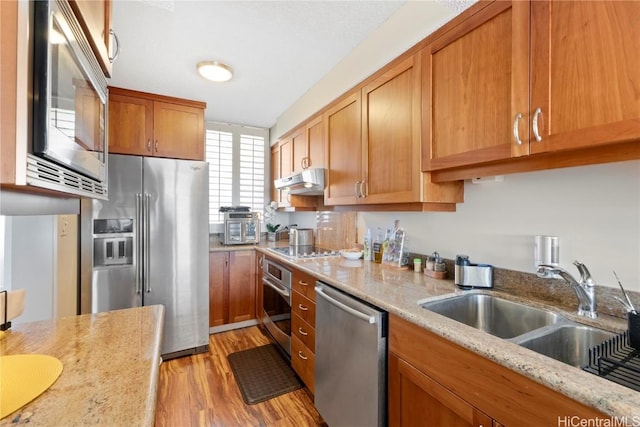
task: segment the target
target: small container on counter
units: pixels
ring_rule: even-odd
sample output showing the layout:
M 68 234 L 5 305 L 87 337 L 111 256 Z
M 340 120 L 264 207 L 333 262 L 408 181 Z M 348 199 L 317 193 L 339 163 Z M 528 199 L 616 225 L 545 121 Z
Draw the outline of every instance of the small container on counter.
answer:
M 437 251 L 427 258 L 426 265 L 424 270 L 424 274 L 430 277 L 438 279 L 446 279 L 446 269 L 444 261 Z
M 422 271 L 422 259 L 420 258 L 415 258 L 413 262 L 414 266 L 414 273 L 421 273 Z

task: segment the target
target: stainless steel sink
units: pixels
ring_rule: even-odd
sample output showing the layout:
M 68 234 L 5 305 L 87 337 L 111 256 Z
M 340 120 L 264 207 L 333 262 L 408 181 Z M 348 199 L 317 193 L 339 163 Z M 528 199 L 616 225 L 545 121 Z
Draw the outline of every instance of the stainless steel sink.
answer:
M 479 294 L 466 294 L 437 301 L 422 303 L 421 306 L 426 309 L 504 339 L 509 339 L 549 325 L 554 324 L 564 318 L 550 311 L 540 309 L 489 295 Z
M 436 301 L 420 303 L 421 307 L 480 330 L 570 365 L 581 367 L 588 363 L 588 350 L 616 335 L 610 332 L 571 321 L 554 312 L 525 305 L 490 295 L 471 293 Z
M 559 324 L 540 333 L 518 341 L 516 341 L 519 345 L 557 360 L 578 367 L 582 367 L 588 363 L 588 353 L 589 349 L 607 340 L 616 334 L 589 326 L 572 323 L 567 324 Z

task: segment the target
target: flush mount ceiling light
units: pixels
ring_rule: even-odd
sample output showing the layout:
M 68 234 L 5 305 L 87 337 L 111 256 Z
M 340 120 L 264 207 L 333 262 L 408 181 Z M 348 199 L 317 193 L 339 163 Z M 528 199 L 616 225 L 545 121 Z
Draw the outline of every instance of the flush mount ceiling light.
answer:
M 216 82 L 224 82 L 229 80 L 232 78 L 233 74 L 232 68 L 223 63 L 216 61 L 202 61 L 197 64 L 197 68 L 198 72 L 203 78 Z

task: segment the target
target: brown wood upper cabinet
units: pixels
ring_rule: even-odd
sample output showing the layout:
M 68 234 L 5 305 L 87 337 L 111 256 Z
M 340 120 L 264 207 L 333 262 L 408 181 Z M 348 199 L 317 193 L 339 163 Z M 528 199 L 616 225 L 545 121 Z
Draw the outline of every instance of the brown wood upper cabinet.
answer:
M 106 76 L 111 77 L 112 69 L 112 63 L 117 54 L 112 49 L 111 39 L 112 29 L 111 25 L 112 17 L 112 0 L 70 0 L 70 5 L 80 24 L 94 52 L 103 71 Z
M 284 177 L 297 173 L 309 168 L 324 168 L 324 144 L 322 120 L 322 115 L 310 120 L 282 138 L 271 150 L 271 174 L 273 179 Z M 286 191 L 272 189 L 272 200 L 277 201 L 280 208 L 295 208 L 299 210 L 315 210 L 318 205 L 318 198 L 313 196 L 301 196 L 291 195 Z
M 292 160 L 291 165 L 292 168 L 291 173 L 296 173 L 311 168 L 324 168 L 324 141 L 322 115 L 310 120 L 290 134 Z
M 497 1 L 486 6 L 443 33 L 422 50 L 423 154 L 423 170 L 454 168 L 536 154 L 590 148 L 640 139 L 640 53 L 636 41 L 640 39 L 640 3 L 632 1 L 557 2 L 553 1 Z
M 197 160 L 204 160 L 204 111 L 206 104 L 196 101 L 192 101 L 110 87 L 109 92 L 109 152 L 113 153 Z
M 421 73 L 420 53 L 399 58 L 365 82 L 363 86 L 344 97 L 325 112 L 326 157 L 328 172 L 325 205 L 390 204 L 425 202 L 442 202 L 449 204 L 462 201 L 462 191 L 460 183 L 432 184 L 428 175 L 422 172 L 420 167 Z

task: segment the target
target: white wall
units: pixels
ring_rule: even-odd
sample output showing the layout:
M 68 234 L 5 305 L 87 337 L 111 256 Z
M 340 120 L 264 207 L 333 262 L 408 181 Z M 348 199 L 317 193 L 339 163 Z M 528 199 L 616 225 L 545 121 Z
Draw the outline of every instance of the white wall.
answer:
M 431 1 L 408 1 L 384 23 L 306 93 L 278 118 L 270 133 L 271 141 L 274 142 L 281 136 L 379 69 L 454 17 L 476 0 L 460 0 L 449 2 Z
M 428 254 L 435 250 L 446 258 L 452 259 L 457 254 L 468 254 L 472 262 L 490 263 L 498 267 L 520 271 L 533 272 L 533 239 L 536 234 L 557 235 L 560 239 L 560 264 L 573 273 L 578 273 L 571 264 L 576 259 L 586 264 L 596 281 L 602 285 L 617 287 L 612 271 L 616 270 L 622 282 L 629 290 L 640 291 L 640 160 L 616 163 L 510 175 L 506 175 L 502 183 L 473 184 L 469 181 L 465 181 L 465 202 L 457 205 L 456 213 L 359 213 L 358 218 L 358 239 L 361 243 L 366 227 L 390 227 L 397 218 L 409 234 L 409 250 Z

